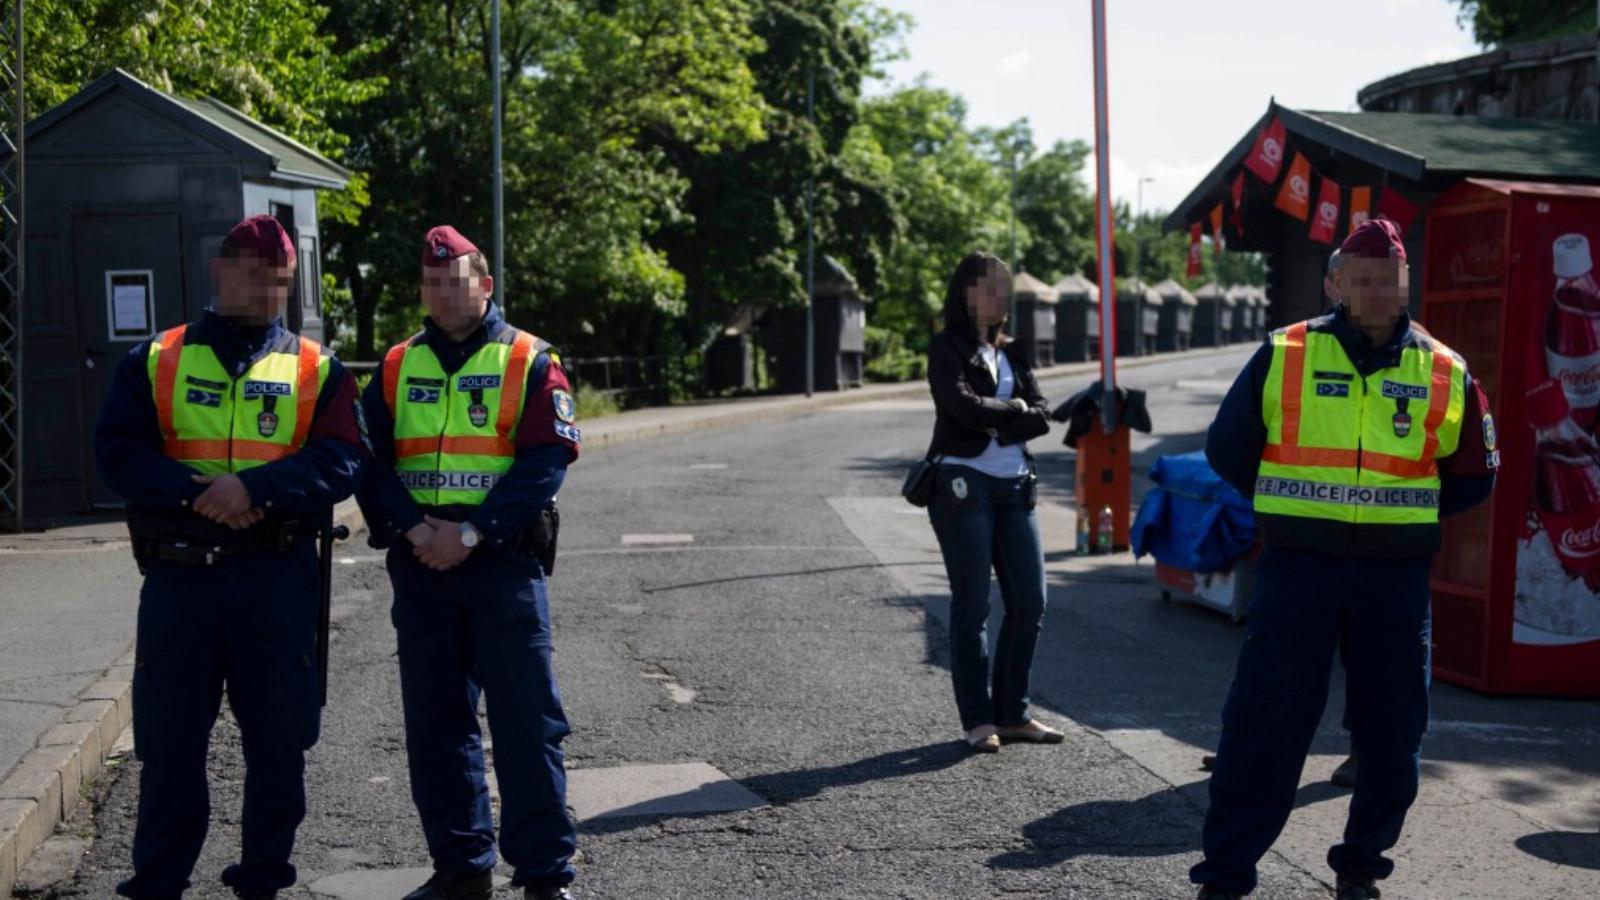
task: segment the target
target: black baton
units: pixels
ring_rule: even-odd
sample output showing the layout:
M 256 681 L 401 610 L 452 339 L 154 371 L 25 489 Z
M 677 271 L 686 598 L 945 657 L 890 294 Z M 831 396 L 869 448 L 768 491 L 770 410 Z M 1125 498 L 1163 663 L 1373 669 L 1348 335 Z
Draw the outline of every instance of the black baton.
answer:
M 320 704 L 325 707 L 327 702 L 330 649 L 330 634 L 333 542 L 347 539 L 351 535 L 347 526 L 335 524 L 321 528 L 318 532 L 319 546 L 320 590 L 319 616 L 316 645 L 319 666 Z

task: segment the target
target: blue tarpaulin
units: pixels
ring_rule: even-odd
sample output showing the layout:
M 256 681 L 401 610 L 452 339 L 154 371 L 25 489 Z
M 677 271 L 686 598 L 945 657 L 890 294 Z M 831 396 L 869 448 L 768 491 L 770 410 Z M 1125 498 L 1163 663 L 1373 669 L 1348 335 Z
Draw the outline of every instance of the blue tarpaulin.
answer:
M 1159 458 L 1149 475 L 1158 485 L 1147 496 L 1132 527 L 1131 540 L 1135 556 L 1153 555 L 1160 563 L 1198 573 L 1227 571 L 1256 545 L 1256 530 L 1251 502 L 1216 475 L 1200 450 L 1192 453 Z

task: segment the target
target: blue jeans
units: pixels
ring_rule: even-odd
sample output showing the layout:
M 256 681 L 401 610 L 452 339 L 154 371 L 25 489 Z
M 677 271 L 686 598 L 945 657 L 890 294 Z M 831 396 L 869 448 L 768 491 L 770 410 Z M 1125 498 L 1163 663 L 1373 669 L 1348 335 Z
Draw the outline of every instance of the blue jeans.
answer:
M 1204 860 L 1191 871 L 1191 880 L 1245 895 L 1256 887 L 1256 864 L 1276 840 L 1292 811 L 1306 755 L 1324 710 L 1334 654 L 1342 636 L 1347 688 L 1345 718 L 1361 758 L 1343 842 L 1328 852 L 1328 863 L 1338 874 L 1379 879 L 1389 876 L 1395 864 L 1383 856 L 1397 841 L 1419 784 L 1421 744 L 1429 711 L 1431 617 L 1429 575 L 1432 558 L 1360 559 L 1270 548 L 1261 557 L 1257 586 L 1235 676 L 1223 713 L 1223 730 L 1209 787 L 1211 801 L 1203 836 Z
M 481 872 L 494 868 L 496 844 L 477 709 L 481 695 L 486 696 L 488 724 L 494 740 L 494 765 L 502 797 L 499 850 L 514 869 L 513 885 L 566 885 L 574 879 L 575 826 L 566 809 L 566 780 L 561 742 L 571 731 L 560 700 L 551 661 L 551 633 L 546 583 L 535 559 L 479 549 L 457 568 L 437 573 L 416 561 L 408 545 L 390 549 L 387 562 L 394 587 L 392 617 L 397 633 L 403 707 L 412 792 L 436 871 Z
M 935 493 L 928 510 L 941 549 L 951 587 L 950 664 L 957 706 L 964 731 L 987 725 L 1016 726 L 1026 724 L 1030 675 L 1045 605 L 1044 565 L 1039 530 L 1032 507 L 1030 478 L 997 479 L 964 466 L 942 465 L 937 469 Z M 991 675 L 986 625 L 990 610 L 990 569 L 998 579 L 1004 612 Z

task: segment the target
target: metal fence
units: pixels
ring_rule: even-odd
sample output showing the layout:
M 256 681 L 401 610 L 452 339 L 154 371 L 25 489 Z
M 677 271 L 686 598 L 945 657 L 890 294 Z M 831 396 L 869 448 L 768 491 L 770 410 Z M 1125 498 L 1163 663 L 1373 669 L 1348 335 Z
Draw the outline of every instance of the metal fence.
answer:
M 674 384 L 693 393 L 701 392 L 705 384 L 702 367 L 694 361 L 665 355 L 652 356 L 613 356 L 582 358 L 563 357 L 562 365 L 575 392 L 607 395 L 621 402 L 662 402 L 670 399 Z M 372 376 L 380 363 L 374 361 L 345 361 L 344 367 L 357 376 Z

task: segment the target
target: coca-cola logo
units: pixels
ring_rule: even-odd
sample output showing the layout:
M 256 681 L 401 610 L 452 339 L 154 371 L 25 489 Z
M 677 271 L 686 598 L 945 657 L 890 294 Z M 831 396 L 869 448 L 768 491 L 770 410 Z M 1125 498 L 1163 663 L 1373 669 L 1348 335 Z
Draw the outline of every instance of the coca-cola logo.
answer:
M 1457 284 L 1469 284 L 1495 282 L 1500 279 L 1500 264 L 1503 258 L 1504 243 L 1501 238 L 1482 239 L 1452 255 L 1449 266 L 1451 281 Z
M 1563 369 L 1555 373 L 1564 388 L 1569 388 L 1581 393 L 1590 391 L 1600 388 L 1600 366 L 1593 366 L 1586 368 L 1571 368 Z
M 1303 200 L 1309 197 L 1309 182 L 1304 176 L 1298 175 L 1292 175 L 1289 181 L 1291 195 L 1297 199 Z
M 1351 216 L 1350 227 L 1352 231 L 1369 221 L 1370 217 L 1369 213 L 1362 211 L 1355 211 Z
M 1596 521 L 1583 528 L 1567 528 L 1562 532 L 1559 542 L 1559 548 L 1563 556 L 1573 559 L 1583 559 L 1600 555 L 1600 521 Z
M 1283 147 L 1280 141 L 1271 137 L 1267 137 L 1263 142 L 1261 152 L 1263 159 L 1270 164 L 1276 165 L 1282 160 L 1283 152 Z
M 1325 223 L 1331 225 L 1336 222 L 1338 209 L 1336 204 L 1329 202 L 1323 202 L 1319 207 L 1319 217 Z
M 1199 260 L 1201 257 L 1202 249 L 1200 243 L 1191 243 L 1189 250 L 1189 255 L 1191 260 Z

